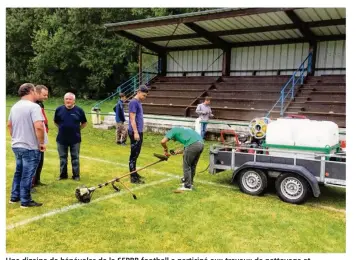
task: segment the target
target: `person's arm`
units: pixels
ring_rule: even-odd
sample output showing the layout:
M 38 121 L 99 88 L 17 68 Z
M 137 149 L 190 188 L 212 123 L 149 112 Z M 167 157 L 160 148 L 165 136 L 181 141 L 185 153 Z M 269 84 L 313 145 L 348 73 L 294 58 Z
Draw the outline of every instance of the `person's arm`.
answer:
M 120 106 L 120 114 L 119 115 L 121 122 L 125 122 L 125 117 L 123 103 L 121 103 Z
M 37 121 L 33 123 L 35 129 L 35 133 L 38 141 L 40 144 L 44 144 L 44 126 L 43 121 Z
M 42 114 L 42 108 L 37 104 L 31 109 L 30 114 L 31 112 L 31 117 L 35 132 L 35 134 L 39 144 L 39 149 L 42 153 L 43 152 L 46 150 L 45 139 L 45 133 L 44 118 Z
M 199 104 L 196 109 L 196 113 L 199 115 L 203 115 L 203 111 L 201 109 L 201 105 Z
M 170 140 L 166 137 L 165 137 L 161 140 L 161 144 L 164 150 L 164 152 L 165 156 L 169 156 L 167 144 L 167 142 Z
M 175 151 L 175 155 L 179 154 L 183 154 L 184 150 L 184 149 L 179 148 L 181 149 L 176 149 Z
M 138 133 L 136 121 L 135 118 L 136 120 L 136 113 L 130 112 L 129 116 L 130 118 L 131 125 L 134 132 L 134 133 Z
M 80 128 L 81 130 L 87 126 L 87 121 L 86 116 L 84 110 L 80 109 L 81 115 L 81 123 Z
M 44 142 L 45 142 L 45 130 L 43 121 L 36 121 L 32 124 L 34 125 L 35 132 L 39 145 L 39 149 L 42 153 L 43 152 L 46 150 L 46 146 Z
M 209 108 L 209 117 L 214 117 L 214 116 L 210 107 Z
M 54 123 L 57 128 L 59 127 L 59 121 L 58 108 L 55 110 L 54 119 Z
M 7 124 L 8 129 L 11 137 L 12 135 L 12 122 L 9 120 Z
M 129 118 L 132 128 L 132 129 L 134 133 L 134 140 L 138 141 L 140 138 L 137 127 L 136 121 L 137 103 L 132 102 L 132 104 L 130 101 L 129 106 Z

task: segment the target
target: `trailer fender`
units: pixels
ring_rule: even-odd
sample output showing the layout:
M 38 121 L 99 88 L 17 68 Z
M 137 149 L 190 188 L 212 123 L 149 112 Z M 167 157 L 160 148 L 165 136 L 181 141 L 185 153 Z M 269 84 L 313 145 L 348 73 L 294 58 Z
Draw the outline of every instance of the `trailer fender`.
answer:
M 237 178 L 241 171 L 247 168 L 257 169 L 264 170 L 278 171 L 282 173 L 294 173 L 304 178 L 308 183 L 311 188 L 314 197 L 319 197 L 320 193 L 320 189 L 316 177 L 308 170 L 304 167 L 303 166 L 291 165 L 273 163 L 257 162 L 246 162 L 233 172 L 232 178 L 232 182 L 236 182 Z

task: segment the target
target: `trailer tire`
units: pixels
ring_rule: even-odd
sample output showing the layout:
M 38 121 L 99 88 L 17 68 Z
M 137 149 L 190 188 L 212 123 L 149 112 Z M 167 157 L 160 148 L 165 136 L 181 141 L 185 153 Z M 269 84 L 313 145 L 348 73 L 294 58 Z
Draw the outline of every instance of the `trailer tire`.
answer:
M 309 190 L 310 190 L 308 182 L 302 177 L 298 175 L 291 173 L 286 173 L 282 174 L 276 179 L 276 183 L 275 183 L 277 194 L 282 201 L 293 204 L 300 204 L 304 203 L 307 199 L 309 194 Z
M 267 187 L 268 182 L 266 174 L 262 171 L 258 169 L 257 169 L 248 168 L 241 171 L 238 176 L 238 185 L 241 191 L 247 194 L 256 196 L 261 195 L 263 194 Z

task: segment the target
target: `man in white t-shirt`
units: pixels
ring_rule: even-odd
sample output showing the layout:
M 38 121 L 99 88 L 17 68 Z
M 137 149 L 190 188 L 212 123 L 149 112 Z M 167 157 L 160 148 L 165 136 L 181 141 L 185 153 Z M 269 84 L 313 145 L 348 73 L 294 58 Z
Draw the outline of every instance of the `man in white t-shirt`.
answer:
M 41 107 L 37 104 L 35 102 L 37 98 L 34 85 L 30 83 L 24 83 L 19 88 L 18 93 L 21 98 L 18 102 L 13 105 L 10 111 L 7 125 L 12 139 L 12 149 L 15 155 L 16 163 L 16 168 L 13 179 L 10 203 L 15 203 L 21 201 L 21 207 L 24 208 L 42 206 L 42 203 L 38 203 L 32 200 L 31 193 L 32 179 L 35 174 L 40 158 L 40 152 L 46 151 L 45 138 L 44 118 L 41 111 Z

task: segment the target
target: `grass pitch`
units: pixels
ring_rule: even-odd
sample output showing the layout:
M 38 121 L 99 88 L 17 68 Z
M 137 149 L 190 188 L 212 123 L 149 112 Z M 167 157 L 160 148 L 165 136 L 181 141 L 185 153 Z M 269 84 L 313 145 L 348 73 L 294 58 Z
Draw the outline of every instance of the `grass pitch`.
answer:
M 93 186 L 128 172 L 129 146 L 124 147 L 116 145 L 114 130 L 104 131 L 91 128 L 91 116 L 87 115 L 90 124 L 82 131 L 81 160 L 81 179 L 79 183 L 71 180 L 57 181 L 59 173 L 59 162 L 55 139 L 57 131 L 53 123 L 53 112 L 48 110 L 47 115 L 50 122 L 49 142 L 41 179 L 47 186 L 39 187 L 33 195 L 34 200 L 45 203 L 41 208 L 20 209 L 19 204 L 7 204 L 6 217 L 7 232 L 6 249 L 7 253 L 30 252 L 59 253 L 63 252 L 74 253 L 161 252 L 184 253 L 193 252 L 200 253 L 265 252 L 345 252 L 346 242 L 346 194 L 344 189 L 322 187 L 320 198 L 310 198 L 306 204 L 297 206 L 282 202 L 272 191 L 261 197 L 254 197 L 241 193 L 238 188 L 230 184 L 231 172 L 227 171 L 212 176 L 206 171 L 196 175 L 195 191 L 178 194 L 172 192 L 179 186 L 179 179 L 182 175 L 182 156 L 171 157 L 168 162 L 163 162 L 139 173 L 146 177 L 146 184 L 139 186 L 129 184 L 139 199 L 135 200 L 123 189 L 119 194 L 109 186 L 95 191 L 90 204 L 78 204 L 74 195 L 75 188 L 79 185 Z M 159 143 L 163 136 L 145 133 L 143 147 L 138 163 L 139 168 L 156 160 L 152 153 L 163 153 Z M 9 200 L 15 164 L 8 133 L 6 139 L 6 200 Z M 197 171 L 203 171 L 207 167 L 209 146 L 213 142 L 206 142 L 204 151 L 198 165 Z M 52 99 L 45 104 L 47 109 L 53 109 L 62 104 L 62 99 Z M 89 113 L 92 102 L 77 100 L 78 105 Z M 11 105 L 17 100 L 9 97 L 7 105 Z M 103 112 L 111 111 L 110 103 Z M 169 142 L 169 148 L 179 147 Z

